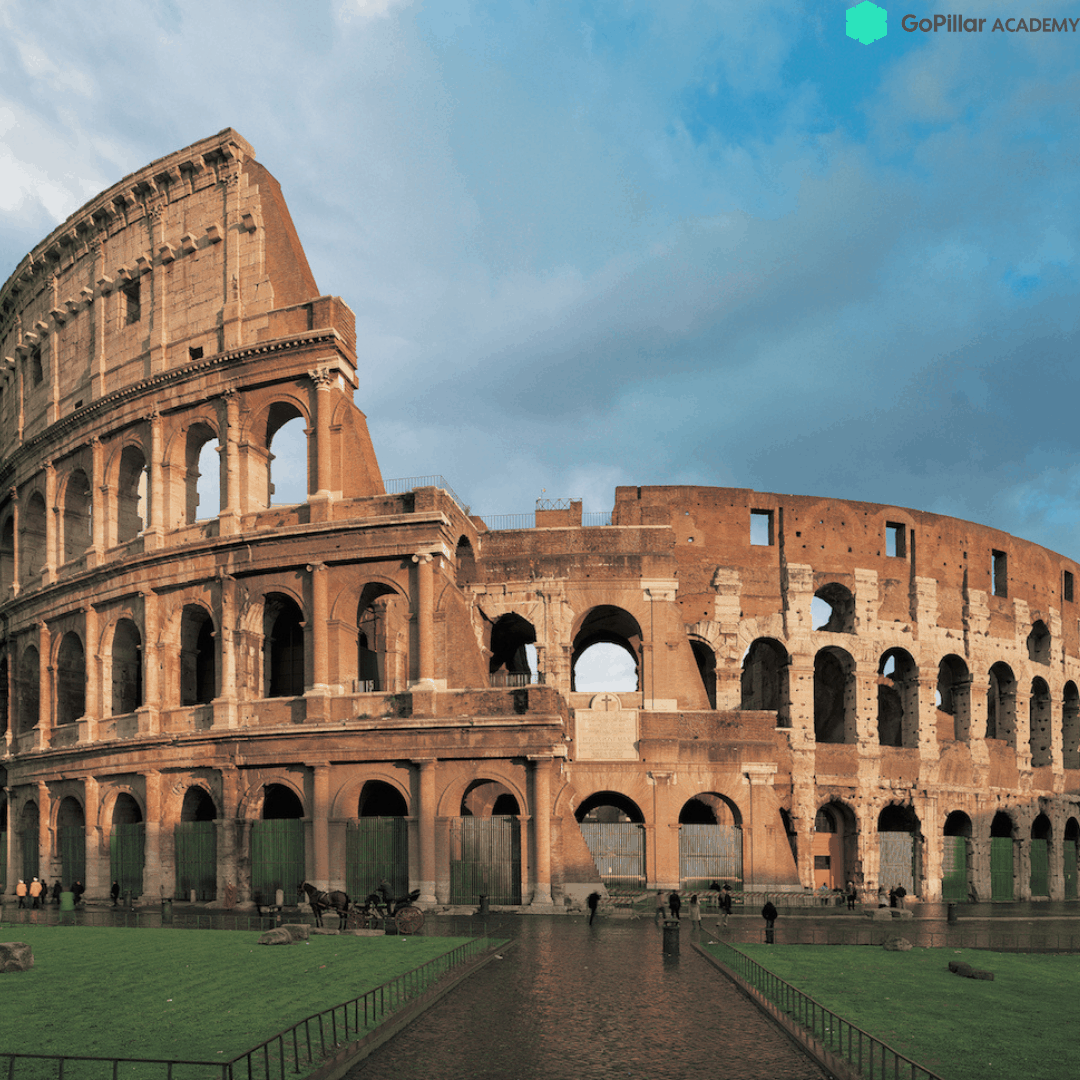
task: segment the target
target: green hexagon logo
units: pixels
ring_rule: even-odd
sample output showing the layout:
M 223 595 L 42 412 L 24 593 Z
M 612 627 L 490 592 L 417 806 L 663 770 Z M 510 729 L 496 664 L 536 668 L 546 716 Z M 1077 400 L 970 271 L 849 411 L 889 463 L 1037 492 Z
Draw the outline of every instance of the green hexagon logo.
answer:
M 866 45 L 870 44 L 887 35 L 887 11 L 868 0 L 863 1 L 846 11 L 846 35 Z

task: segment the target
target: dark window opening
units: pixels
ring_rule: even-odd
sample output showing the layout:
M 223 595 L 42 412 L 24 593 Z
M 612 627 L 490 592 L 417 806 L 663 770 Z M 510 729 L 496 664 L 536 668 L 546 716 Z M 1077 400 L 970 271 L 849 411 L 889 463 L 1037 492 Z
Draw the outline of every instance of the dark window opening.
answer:
M 906 558 L 906 528 L 903 524 L 886 522 L 886 556 Z
M 189 361 L 197 361 L 203 358 L 204 352 L 202 345 L 195 347 L 189 347 Z
M 30 360 L 32 380 L 35 387 L 42 383 L 44 378 L 42 356 L 40 348 L 36 348 L 32 351 Z
M 133 281 L 123 288 L 122 295 L 125 325 L 131 325 L 140 321 L 141 317 L 140 281 Z
M 772 510 L 751 510 L 750 515 L 751 546 L 770 546 L 774 544 L 774 515 Z
M 1007 553 L 994 550 L 992 554 L 992 594 L 996 596 L 1007 597 L 1008 590 Z
M 1063 574 L 1062 592 L 1063 600 L 1067 602 L 1074 602 L 1074 576 L 1072 572 L 1065 570 Z

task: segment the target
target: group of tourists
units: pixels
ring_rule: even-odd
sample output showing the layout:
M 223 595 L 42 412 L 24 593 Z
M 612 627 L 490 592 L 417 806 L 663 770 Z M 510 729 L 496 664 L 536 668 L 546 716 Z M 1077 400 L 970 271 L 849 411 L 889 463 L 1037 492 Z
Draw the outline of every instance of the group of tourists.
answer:
M 34 877 L 28 885 L 24 879 L 19 879 L 16 888 L 17 906 L 21 909 L 39 909 L 45 907 L 51 899 L 53 904 L 59 905 L 62 891 L 62 885 L 59 879 L 50 887 L 47 882 Z M 80 902 L 85 889 L 81 882 L 76 881 L 71 889 L 76 905 Z

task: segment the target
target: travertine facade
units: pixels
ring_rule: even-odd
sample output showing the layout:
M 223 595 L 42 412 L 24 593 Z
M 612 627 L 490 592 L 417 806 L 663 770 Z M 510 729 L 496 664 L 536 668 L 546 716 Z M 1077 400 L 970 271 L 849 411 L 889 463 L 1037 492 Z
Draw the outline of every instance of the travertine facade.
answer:
M 494 901 L 546 908 L 605 882 L 643 887 L 697 887 L 720 876 L 752 889 L 797 889 L 855 881 L 865 891 L 902 882 L 919 896 L 1075 896 L 1080 813 L 1080 644 L 1074 562 L 989 528 L 893 507 L 710 488 L 618 488 L 610 525 L 583 527 L 579 504 L 538 512 L 532 529 L 494 529 L 467 513 L 440 480 L 385 487 L 354 391 L 359 385 L 353 314 L 339 298 L 319 295 L 276 182 L 229 129 L 130 175 L 70 218 L 26 257 L 0 293 L 0 681 L 5 753 L 7 890 L 23 875 L 85 881 L 92 897 L 115 881 L 145 897 L 247 898 L 306 880 L 359 892 L 384 875 L 420 888 L 427 903 Z M 308 497 L 300 506 L 272 504 L 273 436 L 295 417 L 306 429 Z M 581 653 L 603 642 L 633 655 L 638 690 L 578 693 L 573 674 Z M 207 445 L 217 448 L 219 507 L 199 505 Z

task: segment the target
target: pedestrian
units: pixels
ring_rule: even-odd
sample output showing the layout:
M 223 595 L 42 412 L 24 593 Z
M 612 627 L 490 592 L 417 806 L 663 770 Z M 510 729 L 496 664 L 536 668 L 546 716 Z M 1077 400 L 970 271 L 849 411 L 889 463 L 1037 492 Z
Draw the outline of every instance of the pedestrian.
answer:
M 768 945 L 774 943 L 774 927 L 778 914 L 777 910 L 771 901 L 767 900 L 762 909 L 762 917 L 764 918 L 766 926 L 765 935 L 765 940 Z
M 19 879 L 16 889 L 16 895 L 18 899 L 18 908 L 23 910 L 26 906 L 26 898 L 28 894 L 28 889 L 24 879 Z
M 895 909 L 897 906 L 897 896 L 896 887 L 895 887 L 889 891 L 888 895 L 889 903 L 889 907 Z
M 727 927 L 730 914 L 732 910 L 732 894 L 730 886 L 725 883 L 720 894 L 719 904 L 722 915 L 721 927 Z
M 680 920 L 681 900 L 677 891 L 673 891 L 669 894 L 668 903 L 671 915 L 675 920 Z
M 47 882 L 47 879 L 42 879 L 41 884 L 41 898 L 40 902 L 42 908 L 47 908 L 50 894 L 50 888 Z
M 111 887 L 110 894 L 113 908 L 118 906 L 120 894 L 120 887 L 118 881 L 114 880 Z
M 62 888 L 61 882 L 58 878 L 52 888 L 52 897 L 54 904 L 59 905 Z
M 599 893 L 594 891 L 587 898 L 587 903 L 590 912 L 588 922 L 591 926 L 596 915 L 598 907 L 601 897 Z
M 884 885 L 880 885 L 877 894 L 877 901 L 879 909 L 888 907 L 888 897 Z
M 37 877 L 34 877 L 29 887 L 29 894 L 31 898 L 31 909 L 37 909 L 40 907 L 40 899 L 42 888 L 41 883 Z
M 660 922 L 664 920 L 666 912 L 666 907 L 663 896 L 662 891 L 658 891 L 656 894 L 656 910 L 655 921 Z
M 905 906 L 905 899 L 907 892 L 905 888 L 902 884 L 898 884 L 894 889 L 894 893 L 897 901 L 896 906 L 902 910 Z
M 857 894 L 854 882 L 850 880 L 847 885 L 847 906 L 849 910 L 855 910 L 855 906 L 857 898 Z
M 691 895 L 688 906 L 692 925 L 695 925 L 700 928 L 701 922 L 701 909 L 698 895 L 696 893 Z
M 86 889 L 80 881 L 76 881 L 72 886 L 73 902 L 77 906 L 81 901 L 82 896 Z
M 828 888 L 827 884 L 823 882 L 818 890 L 819 894 L 820 902 L 822 906 L 827 906 L 828 902 Z

